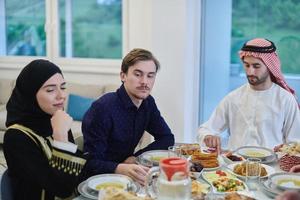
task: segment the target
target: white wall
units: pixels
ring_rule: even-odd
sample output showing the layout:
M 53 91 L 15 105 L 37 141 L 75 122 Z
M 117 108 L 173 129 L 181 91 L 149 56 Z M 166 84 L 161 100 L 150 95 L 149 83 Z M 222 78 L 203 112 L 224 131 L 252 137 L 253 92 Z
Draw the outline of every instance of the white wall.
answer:
M 141 47 L 151 50 L 161 62 L 161 69 L 158 74 L 155 86 L 152 94 L 155 98 L 161 112 L 167 122 L 175 135 L 177 142 L 190 142 L 194 140 L 198 124 L 198 86 L 199 62 L 198 53 L 200 18 L 200 1 L 196 0 L 129 0 L 127 4 L 129 12 L 126 16 L 128 20 L 126 31 L 128 31 L 128 42 L 126 46 L 125 52 L 136 47 Z M 108 73 L 94 72 L 90 73 L 74 72 L 62 63 L 60 65 L 64 72 L 67 81 L 71 81 L 91 83 L 100 83 L 104 81 L 110 83 L 120 83 L 118 73 L 114 70 Z M 1 69 L 1 57 L 0 59 L 0 77 L 7 77 L 14 78 L 19 74 L 20 66 L 13 66 L 19 68 L 15 69 L 7 67 Z M 80 67 L 84 70 L 84 65 Z

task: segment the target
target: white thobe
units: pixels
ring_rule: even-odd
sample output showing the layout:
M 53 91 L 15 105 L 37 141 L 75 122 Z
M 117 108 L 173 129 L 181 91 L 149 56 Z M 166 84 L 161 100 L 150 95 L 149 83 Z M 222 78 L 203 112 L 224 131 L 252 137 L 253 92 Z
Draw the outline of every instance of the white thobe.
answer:
M 292 141 L 300 141 L 300 114 L 298 105 L 293 95 L 278 85 L 274 83 L 269 89 L 261 91 L 253 90 L 248 83 L 244 85 L 228 94 L 220 103 L 213 112 L 209 120 L 200 126 L 199 130 L 198 130 L 201 142 L 206 135 L 217 135 L 228 129 L 229 136 L 228 145 L 228 149 L 234 150 L 242 146 L 250 145 L 266 147 L 271 149 L 280 144 Z

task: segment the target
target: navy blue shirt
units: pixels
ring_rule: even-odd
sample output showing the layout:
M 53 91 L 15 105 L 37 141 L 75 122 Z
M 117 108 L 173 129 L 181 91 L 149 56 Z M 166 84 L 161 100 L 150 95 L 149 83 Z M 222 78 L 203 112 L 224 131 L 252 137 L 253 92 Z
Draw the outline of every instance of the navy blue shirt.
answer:
M 130 156 L 137 156 L 146 151 L 157 149 L 166 149 L 174 144 L 174 136 L 165 121 L 160 114 L 153 97 L 149 95 L 142 103 L 139 108 L 136 107 L 128 95 L 123 85 L 115 92 L 106 94 L 93 103 L 85 115 L 82 124 L 82 130 L 84 138 L 84 151 L 89 153 L 88 159 L 86 165 L 86 170 L 89 176 L 104 173 L 114 173 L 116 166 Z M 143 135 L 144 131 L 146 131 L 154 137 L 154 142 L 134 154 L 135 148 Z

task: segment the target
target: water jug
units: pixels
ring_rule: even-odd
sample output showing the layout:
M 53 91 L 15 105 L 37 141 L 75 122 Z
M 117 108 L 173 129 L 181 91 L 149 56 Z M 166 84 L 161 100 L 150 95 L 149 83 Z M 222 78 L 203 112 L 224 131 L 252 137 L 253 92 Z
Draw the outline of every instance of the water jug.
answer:
M 157 200 L 190 200 L 191 194 L 191 181 L 189 175 L 189 164 L 187 160 L 183 158 L 172 157 L 170 158 L 166 158 L 159 161 L 159 167 L 154 167 L 150 169 L 148 174 L 146 178 L 146 193 L 153 198 L 157 198 Z

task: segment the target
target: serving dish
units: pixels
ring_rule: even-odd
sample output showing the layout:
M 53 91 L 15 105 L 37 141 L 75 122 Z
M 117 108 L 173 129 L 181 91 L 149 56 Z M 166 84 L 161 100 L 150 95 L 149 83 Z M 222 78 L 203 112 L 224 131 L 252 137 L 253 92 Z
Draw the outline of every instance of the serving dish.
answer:
M 101 174 L 103 175 L 98 175 L 90 177 L 89 179 L 79 184 L 77 188 L 79 193 L 83 196 L 90 199 L 94 199 L 97 200 L 99 191 L 94 187 L 96 187 L 95 184 L 99 183 L 116 182 L 124 184 L 126 184 L 131 183 L 124 188 L 125 189 L 134 193 L 138 193 L 139 192 L 141 187 L 140 186 L 138 183 L 132 181 L 131 178 L 128 177 L 124 175 L 116 174 Z M 115 180 L 118 179 L 117 181 Z
M 174 152 L 166 150 L 152 150 L 150 151 L 144 152 L 144 153 L 137 157 L 137 163 L 148 167 L 157 166 L 159 165 L 159 161 L 162 159 L 167 158 L 170 156 L 172 156 L 176 157 L 176 154 Z
M 272 184 L 269 180 L 270 179 L 262 179 L 260 182 L 260 187 L 264 193 L 268 196 L 273 199 L 281 193 L 283 192 L 280 190 Z
M 234 153 L 230 151 L 227 152 L 223 153 L 222 152 L 221 157 L 226 164 L 230 164 L 239 162 L 247 160 L 244 157 L 236 153 Z
M 278 188 L 282 190 L 296 190 L 300 191 L 300 174 L 296 173 L 287 173 L 284 172 L 280 173 L 276 173 L 270 176 L 269 179 L 272 184 Z
M 77 188 L 79 193 L 84 197 L 95 200 L 99 199 L 98 198 L 98 192 L 93 190 L 89 189 L 87 185 L 87 181 L 84 181 L 80 183 Z
M 235 150 L 234 153 L 236 153 L 240 155 L 246 159 L 249 158 L 257 158 L 261 159 L 261 162 L 264 163 L 264 164 L 273 162 L 277 160 L 277 157 L 273 150 L 264 147 L 254 146 L 244 146 Z
M 224 170 L 219 170 L 215 171 L 206 171 L 202 173 L 202 176 L 204 180 L 205 180 L 211 185 L 212 189 L 213 192 L 219 194 L 224 194 L 232 192 L 244 192 L 249 191 L 247 185 L 241 180 L 237 179 L 237 177 L 230 173 Z
M 133 180 L 129 177 L 124 175 L 118 174 L 100 174 L 102 175 L 97 175 L 90 177 L 87 181 L 88 188 L 94 190 L 98 191 L 107 187 L 114 187 L 122 189 L 124 189 L 124 190 L 129 188 L 134 184 Z
M 233 174 L 239 178 L 243 179 L 247 178 L 243 175 L 241 175 L 234 172 L 234 167 L 238 165 L 240 165 L 244 162 L 236 162 L 238 163 L 233 163 L 228 165 L 227 167 Z M 262 178 L 266 178 L 271 175 L 275 173 L 275 169 L 274 168 L 270 166 L 265 164 L 261 164 L 261 167 L 264 167 L 267 173 L 267 175 L 263 176 L 260 177 Z

